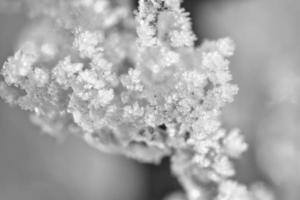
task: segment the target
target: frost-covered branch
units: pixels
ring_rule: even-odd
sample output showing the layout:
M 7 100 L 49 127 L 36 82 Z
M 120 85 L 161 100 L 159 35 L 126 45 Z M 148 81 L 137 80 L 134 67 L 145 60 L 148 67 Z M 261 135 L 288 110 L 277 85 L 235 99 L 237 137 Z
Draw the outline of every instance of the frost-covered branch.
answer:
M 106 152 L 122 154 L 143 162 L 159 163 L 163 157 L 169 156 L 171 160 L 171 169 L 184 188 L 186 195 L 174 195 L 169 198 L 180 198 L 192 200 L 208 199 L 223 200 L 237 200 L 259 199 L 244 186 L 230 179 L 235 173 L 232 160 L 239 157 L 248 147 L 237 129 L 228 132 L 223 129 L 219 117 L 224 106 L 232 101 L 238 90 L 237 86 L 232 84 L 228 58 L 233 55 L 234 45 L 231 39 L 225 38 L 214 41 L 206 41 L 200 46 L 193 45 L 196 38 L 192 31 L 189 15 L 180 5 L 181 0 L 140 0 L 135 17 L 130 14 L 130 7 L 122 0 L 84 0 L 54 1 L 50 0 L 28 1 L 30 16 L 42 18 L 46 28 L 42 28 L 40 37 L 29 38 L 15 54 L 7 60 L 2 69 L 3 80 L 0 84 L 1 97 L 8 102 L 31 112 L 33 122 L 41 127 L 43 131 L 56 136 L 73 134 L 81 137 L 92 146 Z

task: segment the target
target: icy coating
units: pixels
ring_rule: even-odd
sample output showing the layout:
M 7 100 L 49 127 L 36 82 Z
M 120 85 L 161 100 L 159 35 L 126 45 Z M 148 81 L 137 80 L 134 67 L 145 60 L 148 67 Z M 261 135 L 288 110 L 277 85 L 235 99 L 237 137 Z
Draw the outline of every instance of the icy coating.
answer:
M 39 28 L 35 27 L 33 36 L 24 41 L 20 49 L 3 65 L 0 87 L 0 96 L 9 103 L 30 111 L 32 121 L 41 127 L 44 132 L 57 137 L 70 134 L 80 136 L 93 147 L 105 152 L 122 154 L 143 162 L 159 163 L 163 157 L 170 157 L 172 171 L 182 185 L 185 193 L 176 193 L 166 198 L 176 200 L 202 200 L 206 199 L 223 200 L 271 200 L 272 196 L 262 186 L 249 188 L 231 179 L 235 173 L 231 159 L 237 158 L 247 149 L 247 145 L 237 129 L 228 132 L 223 129 L 219 118 L 222 107 L 231 102 L 238 89 L 236 85 L 232 84 L 228 58 L 234 54 L 234 44 L 231 39 L 225 38 L 214 41 L 205 41 L 199 46 L 194 45 L 196 38 L 192 30 L 189 15 L 180 5 L 181 0 L 140 0 L 138 10 L 133 15 L 128 1 L 120 0 L 27 0 L 22 2 L 24 7 L 33 19 L 40 18 Z

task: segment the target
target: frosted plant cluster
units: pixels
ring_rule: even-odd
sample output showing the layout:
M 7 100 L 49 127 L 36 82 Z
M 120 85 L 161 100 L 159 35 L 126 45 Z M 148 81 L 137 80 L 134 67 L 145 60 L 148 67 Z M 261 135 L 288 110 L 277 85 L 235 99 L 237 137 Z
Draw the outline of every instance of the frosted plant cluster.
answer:
M 172 194 L 168 199 L 206 200 L 269 200 L 273 198 L 261 187 L 249 188 L 231 179 L 236 174 L 231 160 L 237 158 L 248 148 L 237 128 L 226 132 L 222 127 L 219 117 L 224 106 L 232 101 L 238 90 L 237 86 L 232 84 L 228 58 L 234 54 L 234 45 L 231 39 L 225 38 L 214 41 L 204 41 L 201 46 L 194 46 L 196 38 L 192 31 L 189 15 L 180 5 L 181 0 L 140 0 L 138 10 L 132 15 L 129 1 L 119 0 L 23 0 L 22 5 L 28 12 L 30 17 L 41 21 L 40 28 L 34 36 L 27 39 L 20 48 L 3 66 L 0 87 L 0 96 L 9 103 L 30 111 L 32 121 L 48 134 L 58 137 L 70 134 L 79 136 L 93 147 L 105 152 L 123 154 L 142 162 L 159 163 L 163 157 L 170 157 L 172 173 L 177 177 L 185 192 Z

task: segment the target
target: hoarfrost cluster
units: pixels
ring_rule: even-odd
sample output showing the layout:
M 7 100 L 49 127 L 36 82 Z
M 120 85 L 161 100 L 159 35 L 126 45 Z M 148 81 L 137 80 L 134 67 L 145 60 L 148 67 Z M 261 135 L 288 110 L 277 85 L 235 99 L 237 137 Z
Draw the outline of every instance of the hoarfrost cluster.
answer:
M 177 199 L 200 200 L 204 199 L 225 200 L 252 200 L 272 199 L 267 191 L 257 187 L 251 189 L 231 179 L 235 173 L 232 160 L 237 158 L 248 148 L 237 128 L 227 132 L 223 129 L 219 118 L 223 107 L 232 101 L 238 90 L 237 86 L 231 83 L 228 58 L 233 55 L 234 45 L 231 39 L 225 38 L 214 41 L 205 41 L 199 46 L 194 45 L 196 38 L 192 30 L 189 15 L 181 6 L 181 0 L 141 0 L 134 16 L 127 0 L 76 0 L 64 1 L 42 0 L 27 0 L 22 2 L 30 17 L 41 21 L 42 30 L 39 36 L 29 37 L 15 54 L 3 64 L 0 92 L 1 97 L 9 103 L 30 111 L 32 121 L 41 127 L 44 132 L 59 137 L 70 134 L 79 136 L 92 146 L 104 152 L 123 154 L 142 162 L 159 163 L 163 157 L 170 157 L 172 171 L 184 188 L 185 194 L 175 193 L 167 199 Z

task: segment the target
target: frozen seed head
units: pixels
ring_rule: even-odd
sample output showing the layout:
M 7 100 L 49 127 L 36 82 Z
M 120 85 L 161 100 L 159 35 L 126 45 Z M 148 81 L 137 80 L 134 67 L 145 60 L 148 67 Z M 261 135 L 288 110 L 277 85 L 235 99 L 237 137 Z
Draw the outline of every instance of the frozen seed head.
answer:
M 174 195 L 170 199 L 199 200 L 209 195 L 205 194 L 206 184 L 214 186 L 213 191 L 220 191 L 215 196 L 207 199 L 224 200 L 249 200 L 247 187 L 230 180 L 235 172 L 231 159 L 239 156 L 247 147 L 243 137 L 235 130 L 228 133 L 223 128 L 219 117 L 224 106 L 233 101 L 238 89 L 231 81 L 228 57 L 233 55 L 234 45 L 231 39 L 226 38 L 215 41 L 207 41 L 200 46 L 195 46 L 194 42 L 196 38 L 192 30 L 189 14 L 180 6 L 181 0 L 140 0 L 135 17 L 126 13 L 128 9 L 123 0 L 71 0 L 60 3 L 50 0 L 45 0 L 44 3 L 36 3 L 36 7 L 29 7 L 36 17 L 41 16 L 50 20 L 45 31 L 55 27 L 59 37 L 49 40 L 45 32 L 42 44 L 39 39 L 28 47 L 20 49 L 4 64 L 2 74 L 4 81 L 0 83 L 1 97 L 11 103 L 18 105 L 24 109 L 32 111 L 34 123 L 50 134 L 55 136 L 73 134 L 78 135 L 90 145 L 102 151 L 121 154 L 144 162 L 159 163 L 163 157 L 170 156 L 172 171 L 184 188 L 186 194 Z

